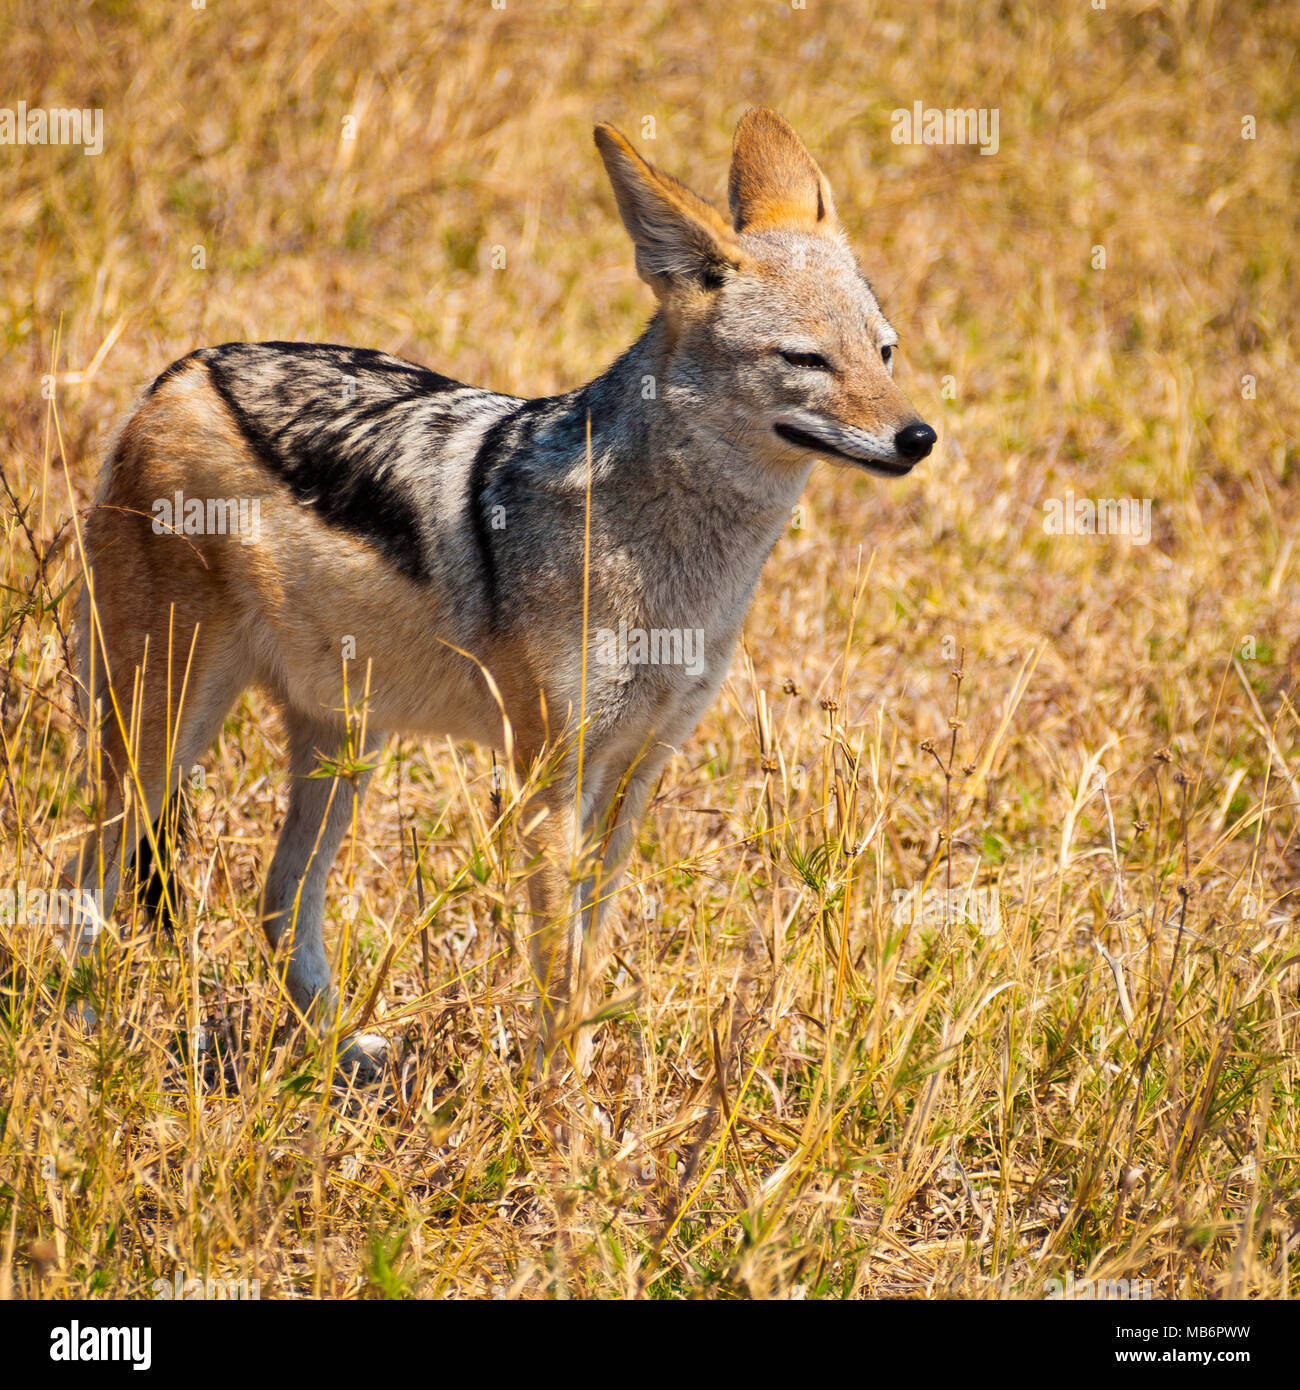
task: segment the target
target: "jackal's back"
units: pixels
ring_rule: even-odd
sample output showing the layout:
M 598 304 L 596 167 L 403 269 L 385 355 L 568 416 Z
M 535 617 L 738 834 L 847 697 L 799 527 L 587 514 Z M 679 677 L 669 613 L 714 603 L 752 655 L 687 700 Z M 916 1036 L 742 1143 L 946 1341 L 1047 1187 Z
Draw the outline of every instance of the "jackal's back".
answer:
M 424 519 L 447 511 L 438 502 L 459 486 L 473 459 L 475 436 L 516 400 L 466 385 L 416 364 L 373 350 L 327 344 L 233 343 L 201 349 L 169 367 L 153 384 L 151 397 L 194 364 L 199 364 L 257 464 L 285 485 L 298 503 L 313 510 L 328 525 L 350 533 L 381 552 L 398 571 L 417 581 L 430 577 L 429 549 L 437 539 L 426 534 Z

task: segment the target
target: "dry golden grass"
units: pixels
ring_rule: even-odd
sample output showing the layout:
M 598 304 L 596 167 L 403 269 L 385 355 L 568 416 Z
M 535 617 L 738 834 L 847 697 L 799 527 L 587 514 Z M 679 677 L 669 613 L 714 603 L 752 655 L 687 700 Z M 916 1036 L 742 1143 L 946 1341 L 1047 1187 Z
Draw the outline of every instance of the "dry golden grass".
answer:
M 403 1056 L 399 1085 L 351 1095 L 331 1085 L 328 1057 L 286 1036 L 255 904 L 284 799 L 280 730 L 263 702 L 247 696 L 206 764 L 184 883 L 192 907 L 175 942 L 144 937 L 70 976 L 41 928 L 0 922 L 0 1296 L 147 1295 L 155 1278 L 258 1278 L 263 1296 L 1041 1296 L 1053 1276 L 1150 1278 L 1161 1295 L 1277 1297 L 1296 1276 L 1300 1105 L 1297 1038 L 1297 471 L 1295 7 L 1222 3 L 998 6 L 765 4 L 409 5 L 379 1 L 44 6 L 11 0 L 0 70 L 5 101 L 103 108 L 106 150 L 0 147 L 1 375 L 5 527 L 0 888 L 48 886 L 85 813 L 63 639 L 79 565 L 68 517 L 87 504 L 108 434 L 142 384 L 191 347 L 233 339 L 315 338 L 381 347 L 503 391 L 544 394 L 589 378 L 637 333 L 649 310 L 589 139 L 597 117 L 624 127 L 666 168 L 718 198 L 734 119 L 755 102 L 781 109 L 822 161 L 865 267 L 903 338 L 901 381 L 942 436 L 935 457 L 899 484 L 820 469 L 769 565 L 724 693 L 661 781 L 613 918 L 618 955 L 592 1088 L 609 1132 L 565 1151 L 521 1095 L 514 1063 L 529 1004 L 510 826 L 494 828 L 487 757 L 473 749 L 394 742 L 331 884 L 333 941 L 353 909 L 343 976 L 356 1000 L 372 991 Z M 889 112 L 914 103 L 999 109 L 999 152 L 891 144 Z M 1075 496 L 1152 498 L 1152 541 L 1044 534 L 1043 500 Z M 927 881 L 998 889 L 1000 922 L 893 921 L 893 897 Z M 202 1023 L 225 1040 L 224 1057 L 194 1056 L 179 1041 Z M 83 1034 L 67 1007 L 89 997 L 104 1026 Z M 411 835 L 421 844 L 427 912 L 421 917 Z

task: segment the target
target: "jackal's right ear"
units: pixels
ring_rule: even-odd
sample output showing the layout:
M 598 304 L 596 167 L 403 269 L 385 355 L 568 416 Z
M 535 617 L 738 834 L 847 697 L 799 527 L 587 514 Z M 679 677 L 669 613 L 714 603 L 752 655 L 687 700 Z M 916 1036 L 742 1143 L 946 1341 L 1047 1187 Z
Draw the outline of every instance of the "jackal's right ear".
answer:
M 709 290 L 719 288 L 728 273 L 740 267 L 741 256 L 730 228 L 714 207 L 674 178 L 654 168 L 635 151 L 625 137 L 612 126 L 604 123 L 595 126 L 595 140 L 613 188 L 621 217 L 635 245 L 638 272 L 660 298 L 680 289 Z

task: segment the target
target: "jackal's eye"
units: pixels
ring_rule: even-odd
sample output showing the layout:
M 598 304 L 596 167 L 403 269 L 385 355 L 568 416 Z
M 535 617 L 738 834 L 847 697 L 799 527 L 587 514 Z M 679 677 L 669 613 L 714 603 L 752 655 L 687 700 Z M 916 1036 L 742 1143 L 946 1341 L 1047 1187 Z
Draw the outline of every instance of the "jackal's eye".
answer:
M 792 366 L 823 371 L 831 371 L 831 366 L 829 361 L 819 354 L 813 353 L 791 352 L 782 351 L 780 355 L 786 363 Z
M 893 349 L 892 345 L 886 345 L 881 348 L 881 357 L 885 365 L 890 365 L 893 355 Z

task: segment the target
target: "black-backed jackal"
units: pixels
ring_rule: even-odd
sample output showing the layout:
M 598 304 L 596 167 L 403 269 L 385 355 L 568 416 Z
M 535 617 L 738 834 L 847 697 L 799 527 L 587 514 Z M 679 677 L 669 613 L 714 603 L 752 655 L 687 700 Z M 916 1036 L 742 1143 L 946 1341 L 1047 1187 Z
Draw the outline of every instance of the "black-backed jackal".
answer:
M 936 438 L 891 378 L 896 337 L 839 229 L 827 180 L 795 133 L 776 113 L 752 109 L 737 126 L 729 182 L 730 218 L 644 161 L 613 127 L 597 126 L 595 139 L 658 310 L 641 338 L 596 380 L 560 396 L 528 401 L 469 386 L 381 352 L 327 345 L 243 342 L 199 350 L 169 367 L 150 388 L 116 441 L 84 533 L 91 583 L 81 602 L 82 679 L 98 710 L 108 774 L 102 820 L 68 875 L 85 887 L 102 883 L 108 912 L 123 861 L 141 847 L 123 805 L 134 804 L 136 828 L 156 823 L 244 688 L 259 684 L 283 710 L 290 752 L 291 801 L 266 882 L 262 917 L 293 1002 L 307 1019 L 328 1023 L 338 1003 L 321 935 L 326 879 L 366 777 L 320 776 L 320 768 L 368 755 L 388 731 L 445 735 L 503 749 L 523 775 L 561 749 L 528 816 L 530 927 L 542 1056 L 574 1031 L 599 962 L 596 899 L 608 900 L 647 796 L 671 751 L 688 738 L 723 678 L 763 563 L 786 524 L 816 457 L 896 477 L 928 454 Z M 184 526 L 189 507 L 210 515 L 214 500 L 235 499 L 257 527 Z M 377 1039 L 347 1040 L 342 1060 L 365 1069 L 379 1060 Z M 365 692 L 362 747 L 344 711 Z M 176 514 L 159 526 L 160 503 L 174 500 Z M 145 845 L 171 839 L 145 829 Z

